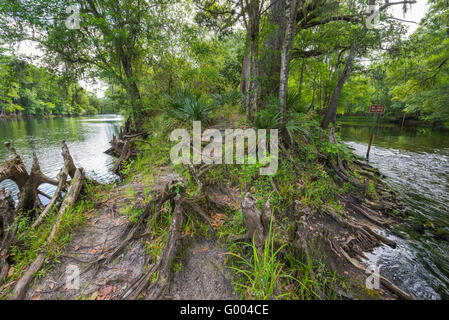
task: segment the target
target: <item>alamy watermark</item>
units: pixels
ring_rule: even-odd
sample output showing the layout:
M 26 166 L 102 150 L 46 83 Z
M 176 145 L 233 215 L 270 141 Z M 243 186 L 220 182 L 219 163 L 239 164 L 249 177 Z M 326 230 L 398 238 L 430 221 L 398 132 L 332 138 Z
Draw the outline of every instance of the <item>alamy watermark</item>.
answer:
M 71 15 L 66 18 L 65 23 L 65 24 L 67 28 L 72 30 L 76 29 L 80 29 L 80 8 L 78 4 L 72 4 L 74 5 L 69 5 L 66 9 L 66 13 Z
M 375 290 L 379 290 L 380 288 L 380 270 L 378 266 L 374 265 L 369 265 L 365 271 L 365 273 L 371 274 L 365 279 L 365 284 L 368 289 Z
M 370 4 L 367 10 L 368 16 L 366 20 L 366 26 L 368 29 L 372 29 L 376 28 L 379 23 L 380 20 L 379 15 L 379 5 L 375 4 Z
M 260 167 L 259 171 L 261 175 L 273 175 L 277 172 L 278 166 L 278 156 L 279 150 L 278 129 L 269 129 L 269 147 L 267 144 L 267 129 L 224 129 L 224 137 L 219 129 L 208 129 L 203 132 L 201 132 L 201 121 L 194 121 L 192 139 L 189 133 L 186 129 L 175 129 L 170 136 L 170 141 L 180 141 L 170 150 L 170 158 L 173 164 L 234 164 L 234 139 L 235 141 L 235 164 L 244 164 L 246 159 L 247 164 L 256 164 L 258 160 L 260 164 L 266 167 Z M 202 142 L 211 142 L 202 149 Z M 245 141 L 247 141 L 247 156 L 245 157 Z M 225 149 L 223 155 L 223 140 Z
M 65 271 L 66 278 L 66 283 L 65 287 L 69 290 L 79 290 L 80 286 L 80 270 L 78 266 L 74 265 L 68 265 Z

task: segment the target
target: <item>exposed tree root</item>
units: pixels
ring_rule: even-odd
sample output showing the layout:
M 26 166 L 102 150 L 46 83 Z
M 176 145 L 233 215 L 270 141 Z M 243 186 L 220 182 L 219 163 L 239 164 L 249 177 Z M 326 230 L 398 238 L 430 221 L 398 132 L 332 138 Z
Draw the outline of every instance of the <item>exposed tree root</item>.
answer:
M 128 161 L 133 158 L 137 155 L 135 142 L 144 143 L 151 145 L 150 143 L 146 141 L 141 139 L 136 139 L 139 137 L 145 137 L 149 136 L 147 132 L 140 132 L 136 133 L 132 132 L 129 123 L 129 118 L 123 127 L 120 128 L 120 132 L 118 137 L 116 137 L 115 134 L 110 142 L 111 147 L 105 151 L 106 154 L 114 156 L 118 158 L 118 159 L 113 168 L 112 171 L 120 176 L 122 167 L 124 162 Z
M 67 168 L 62 168 L 59 174 L 58 175 L 58 180 L 59 182 L 56 190 L 50 202 L 35 221 L 32 225 L 32 228 L 36 228 L 43 220 L 48 213 L 54 206 L 60 197 L 62 192 L 65 187 L 65 186 L 67 179 L 68 173 L 66 169 Z
M 5 143 L 9 153 L 9 158 L 5 162 L 0 173 L 0 181 L 10 179 L 18 185 L 19 189 L 19 202 L 17 208 L 14 209 L 14 203 L 10 197 L 5 196 L 4 191 L 0 191 L 1 210 L 2 210 L 0 218 L 2 230 L 1 238 L 0 265 L 0 282 L 5 278 L 5 270 L 8 266 L 6 261 L 8 254 L 10 245 L 17 231 L 17 227 L 15 217 L 18 212 L 34 212 L 43 206 L 37 194 L 41 194 L 51 199 L 51 201 L 35 221 L 31 227 L 36 228 L 43 220 L 50 210 L 54 209 L 61 194 L 66 188 L 68 174 L 72 177 L 69 188 L 66 194 L 56 217 L 56 221 L 46 241 L 46 246 L 51 246 L 60 227 L 63 215 L 69 207 L 73 206 L 77 199 L 80 193 L 85 180 L 85 175 L 82 168 L 76 168 L 65 141 L 62 141 L 62 154 L 64 161 L 64 166 L 58 175 L 57 180 L 48 177 L 42 173 L 39 164 L 36 154 L 33 151 L 33 161 L 30 173 L 28 173 L 22 160 L 14 148 L 9 142 Z M 19 299 L 23 298 L 30 282 L 32 281 L 35 273 L 39 271 L 45 261 L 47 254 L 44 249 L 34 261 L 23 276 L 16 282 L 12 294 L 8 299 Z M 37 189 L 42 183 L 48 183 L 57 186 L 57 190 L 52 197 Z
M 272 216 L 271 211 L 270 203 L 270 199 L 268 199 L 264 207 L 262 212 L 256 207 L 257 199 L 249 193 L 246 194 L 241 204 L 244 221 L 248 231 L 246 235 L 245 234 L 246 238 L 251 240 L 254 239 L 255 246 L 259 249 L 262 249 L 264 245 L 270 229 L 270 224 Z
M 59 230 L 63 215 L 67 209 L 74 205 L 84 183 L 85 176 L 82 168 L 77 168 L 71 183 L 71 185 L 63 202 L 60 208 L 51 232 L 46 241 L 48 246 L 52 245 L 58 230 Z M 33 280 L 34 274 L 38 272 L 44 263 L 47 255 L 47 253 L 44 249 L 38 256 L 27 270 L 24 276 L 18 280 L 14 287 L 12 295 L 7 299 L 14 300 L 23 299 L 23 298 L 30 283 Z
M 35 153 L 33 151 L 33 161 L 30 173 L 29 174 L 20 156 L 9 142 L 6 142 L 5 145 L 8 150 L 9 156 L 3 165 L 0 174 L 0 182 L 4 180 L 9 179 L 15 182 L 19 189 L 19 202 L 16 210 L 26 212 L 30 211 L 34 212 L 43 207 L 38 195 L 44 193 L 38 190 L 40 185 L 46 183 L 57 186 L 60 182 L 43 174 L 40 168 L 38 159 Z M 71 177 L 73 177 L 75 165 L 64 140 L 62 142 L 62 154 L 64 161 L 64 165 Z M 47 195 L 44 194 L 47 198 L 52 198 Z

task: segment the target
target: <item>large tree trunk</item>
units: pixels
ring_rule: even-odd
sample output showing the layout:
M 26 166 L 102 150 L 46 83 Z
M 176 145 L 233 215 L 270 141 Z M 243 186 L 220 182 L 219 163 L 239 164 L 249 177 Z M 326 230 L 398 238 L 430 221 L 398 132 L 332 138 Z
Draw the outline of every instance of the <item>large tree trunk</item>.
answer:
M 130 99 L 131 106 L 130 119 L 130 126 L 127 134 L 138 132 L 141 126 L 142 122 L 142 117 L 139 115 L 142 110 L 141 101 L 141 97 L 136 78 L 132 65 L 131 57 L 125 53 L 121 45 L 122 44 L 117 44 L 121 62 L 126 79 L 125 87 L 127 92 Z
M 286 26 L 285 35 L 282 43 L 281 52 L 281 66 L 280 70 L 279 91 L 279 111 L 282 117 L 282 127 L 284 127 L 286 120 L 287 107 L 286 103 L 287 97 L 287 90 L 289 74 L 289 70 L 290 52 L 292 44 L 295 34 L 295 23 L 296 13 L 298 6 L 298 0 L 289 0 L 287 4 L 286 11 Z
M 267 36 L 264 43 L 261 60 L 262 64 L 261 69 L 261 77 L 263 78 L 262 89 L 263 87 L 261 100 L 266 101 L 270 95 L 278 95 L 279 91 L 279 82 L 281 66 L 281 48 L 285 34 L 286 22 L 285 16 L 286 4 L 286 0 L 270 0 L 270 13 L 268 17 L 269 27 L 272 31 Z
M 245 45 L 245 53 L 244 58 L 242 64 L 242 72 L 240 84 L 240 91 L 243 96 L 245 96 L 247 92 L 247 83 L 249 83 L 250 76 L 251 60 L 251 55 L 249 46 Z
M 249 17 L 248 26 L 248 30 L 250 46 L 251 60 L 251 66 L 250 70 L 251 75 L 250 79 L 249 98 L 249 102 L 248 106 L 250 110 L 250 118 L 251 116 L 251 112 L 254 117 L 258 110 L 258 105 L 260 98 L 260 78 L 259 80 L 260 72 L 259 50 L 260 22 L 260 10 L 259 12 L 260 0 L 251 0 L 249 4 L 248 13 Z
M 352 70 L 353 64 L 357 51 L 359 47 L 359 41 L 355 41 L 353 45 L 347 58 L 345 67 L 341 75 L 333 92 L 332 97 L 322 121 L 321 127 L 326 130 L 331 122 L 335 123 L 338 104 L 338 100 L 343 87 Z

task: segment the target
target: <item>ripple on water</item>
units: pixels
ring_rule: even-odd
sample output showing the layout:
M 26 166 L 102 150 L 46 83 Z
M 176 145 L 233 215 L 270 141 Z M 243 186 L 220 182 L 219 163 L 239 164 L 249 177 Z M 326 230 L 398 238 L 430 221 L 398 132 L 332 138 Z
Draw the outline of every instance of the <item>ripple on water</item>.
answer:
M 28 170 L 31 168 L 32 158 L 32 151 L 36 152 L 39 160 L 42 172 L 51 177 L 56 177 L 63 164 L 61 153 L 61 140 L 65 139 L 77 167 L 83 167 L 88 176 L 104 183 L 111 182 L 117 178 L 110 170 L 114 162 L 114 158 L 103 153 L 109 148 L 109 143 L 113 134 L 117 134 L 124 118 L 114 115 L 101 115 L 93 117 L 73 118 L 34 119 L 0 122 L 0 146 L 6 141 L 10 141 L 21 156 Z M 18 192 L 17 186 L 10 180 L 1 182 L 0 186 L 9 190 L 16 196 Z M 44 192 L 51 195 L 54 191 L 55 187 L 44 183 L 40 188 Z M 0 147 L 0 162 L 7 158 L 7 151 L 4 147 Z M 44 204 L 49 202 L 46 198 L 41 197 Z
M 449 174 L 447 169 L 449 165 L 449 149 L 436 149 L 439 153 L 423 152 L 414 152 L 406 150 L 372 146 L 370 154 L 370 164 L 379 169 L 386 177 L 385 181 L 400 193 L 402 201 L 406 204 L 408 210 L 423 216 L 432 221 L 436 221 L 445 226 L 449 226 L 449 219 L 447 203 L 449 203 Z M 379 266 L 381 271 L 397 285 L 419 299 L 432 299 L 449 298 L 449 261 L 448 257 L 449 247 L 447 241 L 438 241 L 430 237 L 421 237 L 417 240 L 403 239 L 397 237 L 389 233 L 385 233 L 387 237 L 397 242 L 398 246 L 394 249 L 387 246 L 376 247 L 372 253 L 367 253 L 367 264 L 375 264 Z M 345 142 L 358 155 L 364 157 L 367 149 L 367 143 L 351 142 Z

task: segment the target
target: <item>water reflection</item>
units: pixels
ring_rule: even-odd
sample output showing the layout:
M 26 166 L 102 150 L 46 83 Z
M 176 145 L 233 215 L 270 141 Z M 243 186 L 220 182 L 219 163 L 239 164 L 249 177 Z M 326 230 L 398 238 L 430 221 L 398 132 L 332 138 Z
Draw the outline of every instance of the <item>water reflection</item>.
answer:
M 39 160 L 42 172 L 55 178 L 63 164 L 60 145 L 62 140 L 66 140 L 76 166 L 83 167 L 89 176 L 103 182 L 108 182 L 117 178 L 109 170 L 113 164 L 114 158 L 103 153 L 109 146 L 109 142 L 113 134 L 117 134 L 123 120 L 121 116 L 115 115 L 99 115 L 101 116 L 74 118 L 32 119 L 4 121 L 0 122 L 0 161 L 3 162 L 7 157 L 7 150 L 3 145 L 5 141 L 10 141 L 21 156 L 26 166 L 30 169 L 32 161 L 32 151 L 36 152 Z M 0 186 L 17 193 L 17 186 L 11 181 L 3 181 Z M 54 187 L 46 184 L 39 188 L 48 194 L 52 194 Z M 44 203 L 49 202 L 45 198 L 41 198 Z

